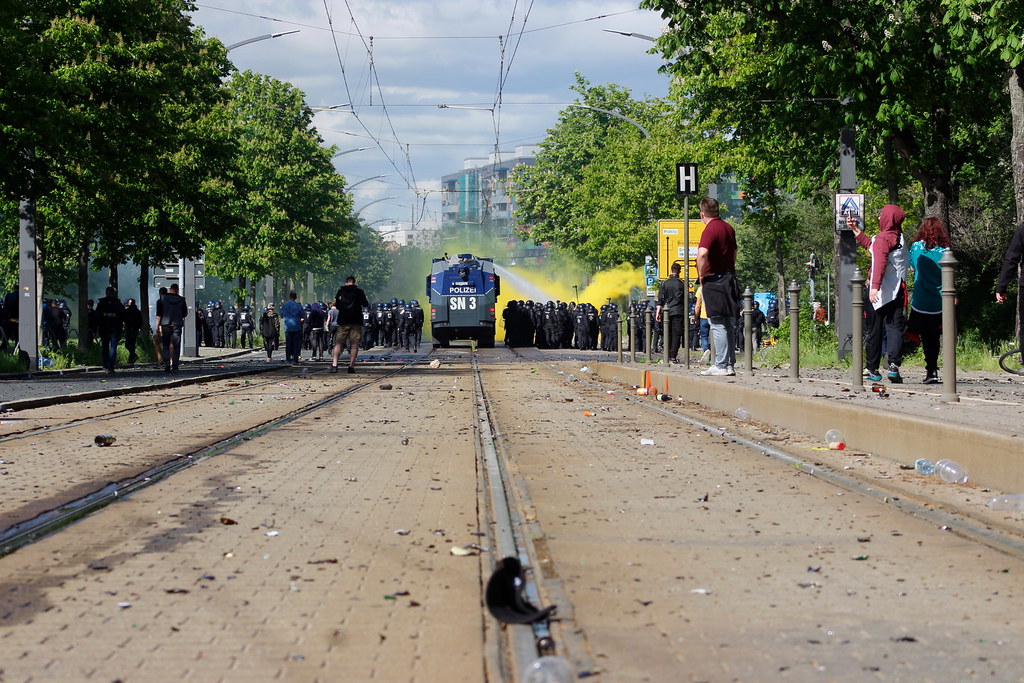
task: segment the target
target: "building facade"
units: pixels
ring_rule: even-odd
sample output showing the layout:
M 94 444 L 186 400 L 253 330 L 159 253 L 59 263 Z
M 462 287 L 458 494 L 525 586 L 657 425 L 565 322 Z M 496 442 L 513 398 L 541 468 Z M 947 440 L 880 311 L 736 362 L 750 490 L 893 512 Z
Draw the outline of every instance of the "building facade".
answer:
M 515 167 L 523 164 L 534 165 L 539 146 L 517 146 L 514 150 L 493 153 L 487 157 L 466 158 L 462 171 L 442 176 L 442 232 L 446 235 L 459 235 L 489 237 L 509 244 L 512 258 L 522 241 L 514 236 L 516 202 L 507 192 L 510 173 Z

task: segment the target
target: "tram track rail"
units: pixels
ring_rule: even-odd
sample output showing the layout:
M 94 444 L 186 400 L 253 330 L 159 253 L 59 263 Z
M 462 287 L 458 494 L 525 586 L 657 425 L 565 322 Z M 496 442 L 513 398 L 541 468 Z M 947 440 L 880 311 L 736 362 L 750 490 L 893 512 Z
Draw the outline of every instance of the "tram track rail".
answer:
M 525 481 L 517 474 L 513 453 L 508 450 L 501 436 L 501 428 L 487 395 L 485 383 L 475 354 L 470 354 L 478 422 L 478 455 L 481 472 L 481 500 L 486 509 L 485 519 L 493 535 L 490 571 L 505 557 L 514 556 L 527 571 L 524 577 L 523 594 L 531 603 L 539 606 L 553 604 L 558 608 L 553 623 L 572 619 L 574 610 L 570 599 L 557 579 L 546 575 L 543 564 L 552 560 L 543 557 L 537 543 L 544 543 L 544 533 L 533 507 Z M 495 677 L 501 680 L 520 680 L 531 664 L 540 657 L 558 655 L 574 661 L 579 671 L 591 672 L 597 669 L 587 653 L 582 636 L 571 629 L 552 629 L 552 623 L 545 620 L 529 625 L 508 624 L 504 629 L 486 629 L 485 633 L 498 640 L 490 650 L 498 652 L 498 661 L 494 663 Z
M 168 478 L 205 460 L 227 452 L 237 445 L 289 424 L 300 418 L 333 404 L 384 379 L 391 378 L 418 364 L 430 355 L 426 353 L 422 358 L 403 364 L 384 374 L 350 385 L 319 400 L 242 430 L 148 468 L 131 476 L 104 485 L 26 520 L 20 521 L 0 531 L 0 558 L 58 531 L 67 526 L 141 490 Z M 105 416 L 63 425 L 65 429 L 125 416 L 125 411 L 116 411 Z M 195 397 L 185 397 L 190 400 L 201 400 L 224 395 L 240 389 L 252 390 L 250 385 L 246 387 L 232 387 L 216 394 L 201 394 Z M 54 431 L 54 428 L 36 430 L 24 436 L 36 436 Z M 275 384 L 278 378 L 263 384 Z M 146 387 L 152 392 L 155 387 Z
M 825 481 L 845 491 L 858 494 L 895 508 L 906 514 L 926 521 L 943 530 L 1017 558 L 1024 558 L 1024 536 L 1019 528 L 985 516 L 972 509 L 935 501 L 889 480 L 869 479 L 857 474 L 855 470 L 846 471 L 814 461 L 798 453 L 767 444 L 725 428 L 712 425 L 682 405 L 674 405 L 672 410 L 646 400 L 625 395 L 625 400 L 632 405 L 664 416 L 705 432 L 727 439 L 747 449 L 772 458 L 811 476 Z M 606 386 L 557 369 L 552 361 L 528 357 L 513 350 L 517 357 L 540 364 L 547 371 L 573 382 L 578 382 L 594 389 L 604 391 Z

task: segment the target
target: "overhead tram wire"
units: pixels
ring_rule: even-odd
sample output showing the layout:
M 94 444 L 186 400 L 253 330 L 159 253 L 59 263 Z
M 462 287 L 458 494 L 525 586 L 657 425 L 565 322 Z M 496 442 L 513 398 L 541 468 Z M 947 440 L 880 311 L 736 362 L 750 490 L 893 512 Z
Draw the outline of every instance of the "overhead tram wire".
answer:
M 337 33 L 354 37 L 356 34 L 336 30 L 331 27 L 327 27 L 253 13 L 229 9 L 201 3 L 197 3 L 196 7 L 270 21 L 315 30 Z M 529 30 L 524 33 L 533 33 L 623 15 L 643 11 L 638 8 L 619 11 L 551 25 Z M 375 36 L 375 40 L 492 40 L 497 37 L 493 35 L 475 36 L 448 36 L 441 35 L 437 36 Z
M 324 6 L 338 63 L 346 93 L 350 101 L 353 101 L 351 97 L 351 89 L 339 46 L 337 37 L 339 33 L 347 35 L 352 35 L 336 31 L 333 27 L 333 20 L 326 0 L 324 0 Z M 411 187 L 410 180 L 385 149 L 381 141 L 366 125 L 353 106 L 353 116 L 366 134 L 374 143 L 405 183 Z M 365 39 L 360 36 L 365 46 Z M 397 141 L 397 134 L 392 130 Z M 354 17 L 352 17 L 353 25 L 355 22 Z

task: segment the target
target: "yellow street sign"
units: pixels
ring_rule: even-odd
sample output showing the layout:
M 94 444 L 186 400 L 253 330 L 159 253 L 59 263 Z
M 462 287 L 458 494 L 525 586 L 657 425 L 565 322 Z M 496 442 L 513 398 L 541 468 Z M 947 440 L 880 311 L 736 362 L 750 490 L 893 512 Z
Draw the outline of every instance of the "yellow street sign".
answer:
M 689 278 L 691 282 L 696 282 L 697 278 L 696 259 L 698 245 L 705 226 L 701 220 L 690 219 L 689 224 L 689 251 L 685 244 L 685 220 L 659 220 L 658 225 L 659 252 L 658 257 L 658 277 L 663 280 L 668 278 L 671 266 L 675 261 L 689 265 Z M 686 273 L 685 269 L 679 277 L 686 278 Z

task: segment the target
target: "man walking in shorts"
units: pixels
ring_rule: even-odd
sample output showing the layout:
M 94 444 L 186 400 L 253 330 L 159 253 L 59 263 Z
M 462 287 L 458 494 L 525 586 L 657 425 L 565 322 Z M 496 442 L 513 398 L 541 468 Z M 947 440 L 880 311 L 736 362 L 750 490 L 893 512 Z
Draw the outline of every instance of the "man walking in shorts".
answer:
M 362 334 L 363 322 L 363 306 L 369 307 L 369 303 L 363 290 L 357 287 L 355 277 L 351 275 L 346 278 L 345 285 L 340 288 L 336 294 L 335 305 L 338 312 L 337 319 L 338 325 L 334 340 L 331 374 L 338 372 L 338 364 L 343 344 L 349 341 L 350 355 L 348 369 L 348 374 L 355 374 L 355 364 Z

